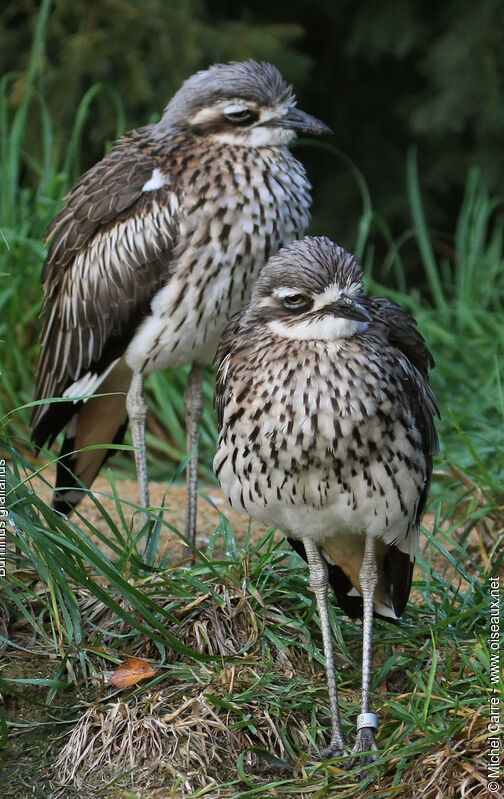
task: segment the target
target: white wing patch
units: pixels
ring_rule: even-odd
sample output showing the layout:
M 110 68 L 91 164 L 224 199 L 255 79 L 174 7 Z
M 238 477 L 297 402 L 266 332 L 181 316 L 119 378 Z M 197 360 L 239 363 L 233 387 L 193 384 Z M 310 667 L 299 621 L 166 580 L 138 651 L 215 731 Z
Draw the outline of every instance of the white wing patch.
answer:
M 83 376 L 73 383 L 64 391 L 62 396 L 68 398 L 79 398 L 88 395 L 92 395 L 118 363 L 119 357 L 109 364 L 107 368 L 100 374 L 90 372 L 86 372 Z
M 158 168 L 155 168 L 150 179 L 143 185 L 142 190 L 144 192 L 152 191 L 161 188 L 167 184 L 168 180 Z
M 375 601 L 375 611 L 382 616 L 386 618 L 390 618 L 396 620 L 399 618 L 395 612 L 391 604 L 386 604 L 382 601 Z M 359 592 L 356 593 L 359 594 Z

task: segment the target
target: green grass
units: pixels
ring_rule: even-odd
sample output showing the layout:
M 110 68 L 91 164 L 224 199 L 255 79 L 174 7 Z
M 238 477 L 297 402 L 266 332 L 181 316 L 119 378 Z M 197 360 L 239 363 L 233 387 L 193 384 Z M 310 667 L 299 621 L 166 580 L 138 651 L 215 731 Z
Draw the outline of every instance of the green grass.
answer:
M 308 767 L 305 755 L 309 746 L 323 746 L 329 721 L 318 620 L 304 565 L 270 534 L 238 545 L 233 530 L 216 512 L 216 533 L 193 567 L 184 569 L 165 562 L 146 564 L 128 527 L 114 525 L 103 510 L 104 522 L 98 529 L 85 519 L 67 522 L 31 493 L 16 474 L 10 476 L 12 520 L 16 526 L 16 557 L 12 560 L 4 597 L 13 617 L 9 654 L 0 681 L 2 692 L 11 697 L 30 686 L 33 700 L 48 707 L 37 723 L 76 721 L 72 754 L 64 749 L 58 773 L 79 761 L 84 775 L 91 762 L 83 756 L 83 741 L 89 743 L 98 725 L 110 725 L 115 701 L 130 709 L 124 729 L 134 730 L 132 750 L 139 764 L 152 739 L 184 747 L 183 729 L 170 724 L 158 738 L 149 730 L 153 719 L 179 712 L 188 696 L 198 697 L 200 721 L 212 723 L 203 742 L 192 728 L 192 745 L 201 767 L 188 781 L 193 796 L 216 775 L 208 744 L 218 753 L 222 795 L 231 797 L 293 795 L 332 796 L 337 789 L 349 797 L 366 795 L 337 761 Z M 423 542 L 413 600 L 400 627 L 377 621 L 374 633 L 373 697 L 381 722 L 379 741 L 383 756 L 377 769 L 383 786 L 373 788 L 373 796 L 406 796 L 422 763 L 426 780 L 432 773 L 428 760 L 452 749 L 452 771 L 439 777 L 448 797 L 450 781 L 468 764 L 478 760 L 490 710 L 484 700 L 489 687 L 488 618 L 488 577 L 502 572 L 503 549 L 494 529 L 484 547 L 488 560 L 479 549 L 481 508 L 467 506 L 461 519 L 459 506 L 440 504 L 434 529 Z M 360 624 L 343 619 L 334 607 L 331 612 L 340 678 L 345 732 L 351 737 L 359 700 Z M 105 673 L 130 654 L 146 658 L 161 671 L 150 683 L 120 692 L 103 683 Z M 100 774 L 111 780 L 128 769 L 126 759 L 101 742 Z M 25 652 L 48 665 L 40 678 L 12 676 L 12 667 Z M 7 712 L 4 721 L 12 736 L 27 725 Z M 81 775 L 89 795 L 102 795 L 96 782 Z M 96 542 L 104 541 L 112 548 L 111 558 L 105 557 Z M 183 758 L 174 751 L 170 760 L 180 772 Z M 467 737 L 467 726 L 473 722 L 473 734 Z M 253 768 L 247 767 L 247 758 L 255 758 Z M 181 719 L 190 726 L 189 711 Z
M 84 96 L 66 149 L 52 130 L 39 82 L 48 2 L 43 2 L 38 22 L 24 103 L 12 118 L 6 99 L 7 75 L 0 83 L 0 241 L 2 369 L 0 403 L 1 434 L 8 471 L 8 504 L 14 529 L 6 579 L 0 591 L 0 638 L 6 655 L 0 676 L 0 689 L 7 702 L 0 710 L 0 739 L 9 761 L 18 742 L 51 729 L 74 731 L 84 742 L 103 725 L 119 724 L 116 741 L 135 730 L 137 782 L 117 780 L 131 768 L 124 752 L 104 747 L 99 774 L 111 782 L 105 789 L 93 773 L 84 779 L 85 758 L 79 773 L 88 796 L 149 796 L 140 767 L 143 754 L 158 743 L 168 751 L 171 770 L 159 763 L 151 784 L 168 786 L 176 796 L 202 796 L 214 780 L 208 796 L 239 797 L 266 796 L 413 797 L 414 785 L 424 785 L 426 799 L 453 795 L 463 775 L 473 780 L 473 797 L 485 796 L 475 774 L 484 775 L 485 732 L 489 714 L 488 579 L 502 573 L 503 547 L 504 399 L 501 381 L 504 340 L 503 204 L 486 193 L 475 168 L 470 171 L 456 231 L 441 233 L 425 218 L 414 150 L 409 154 L 405 174 L 412 227 L 395 241 L 373 206 L 364 180 L 353 164 L 349 164 L 364 206 L 355 228 L 355 250 L 364 264 L 369 291 L 390 296 L 413 312 L 437 360 L 432 379 L 441 410 L 441 454 L 437 460 L 429 510 L 436 515 L 433 533 L 426 529 L 413 596 L 401 627 L 377 622 L 374 634 L 373 697 L 381 719 L 379 781 L 360 783 L 337 762 L 308 766 L 305 755 L 310 746 L 324 746 L 329 715 L 316 610 L 302 562 L 270 533 L 260 540 L 233 528 L 215 509 L 215 535 L 191 568 L 178 566 L 176 552 L 158 555 L 154 546 L 143 556 L 144 541 L 134 503 L 121 501 L 120 474 L 133 474 L 131 458 L 118 455 L 112 460 L 118 522 L 95 497 L 97 516 L 62 518 L 47 505 L 49 490 L 35 495 L 28 478 L 38 470 L 43 481 L 49 453 L 36 462 L 29 440 L 29 419 L 40 326 L 40 274 L 44 257 L 43 232 L 59 206 L 61 196 L 78 174 L 80 132 L 91 116 L 93 98 L 107 87 L 94 87 Z M 185 456 L 183 393 L 187 369 L 156 374 L 148 379 L 150 476 L 170 483 Z M 359 700 L 360 624 L 344 620 L 334 606 L 331 612 L 340 678 L 345 731 L 351 737 Z M 106 683 L 106 672 L 130 655 L 146 658 L 160 670 L 156 677 L 132 689 L 116 690 Z M 207 370 L 200 476 L 209 481 L 217 427 L 212 407 L 213 373 Z M 28 109 L 39 109 L 44 159 L 35 164 L 22 145 Z M 386 288 L 372 279 L 377 267 L 374 244 L 378 235 L 387 243 Z M 171 529 L 169 513 L 156 519 L 154 543 Z M 405 266 L 411 257 L 420 266 L 414 288 L 409 289 Z M 189 696 L 198 696 L 201 724 L 183 704 Z M 179 713 L 166 733 L 155 732 L 157 719 Z M 343 157 L 336 149 L 324 144 L 323 157 Z M 186 763 L 187 730 L 191 732 L 192 762 Z M 42 780 L 34 762 L 28 783 Z M 67 737 L 54 742 L 54 760 Z M 122 701 L 120 720 L 110 708 Z M 119 103 L 110 93 L 118 108 L 118 130 L 123 124 Z M 55 776 L 47 765 L 44 785 Z M 64 795 L 83 794 L 76 785 Z M 75 740 L 74 761 L 82 753 Z

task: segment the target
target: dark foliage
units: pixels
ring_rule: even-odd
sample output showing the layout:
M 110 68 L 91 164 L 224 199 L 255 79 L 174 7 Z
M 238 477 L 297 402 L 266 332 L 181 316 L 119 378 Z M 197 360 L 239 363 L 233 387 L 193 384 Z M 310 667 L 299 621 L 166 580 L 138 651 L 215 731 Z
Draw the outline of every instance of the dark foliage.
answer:
M 387 220 L 394 234 L 402 233 L 408 225 L 404 168 L 406 152 L 412 143 L 418 144 L 421 181 L 429 215 L 440 229 L 452 229 L 470 164 L 479 164 L 488 189 L 500 192 L 504 163 L 502 144 L 504 133 L 504 0 L 447 0 L 443 3 L 387 0 L 378 4 L 370 0 L 356 4 L 347 0 L 256 0 L 239 3 L 221 0 L 54 0 L 45 36 L 45 51 L 40 68 L 40 88 L 55 126 L 53 146 L 62 151 L 70 133 L 77 108 L 85 92 L 98 83 L 105 87 L 92 96 L 94 105 L 84 132 L 84 158 L 74 168 L 83 171 L 103 155 L 103 149 L 119 132 L 155 119 L 185 77 L 213 62 L 252 57 L 274 62 L 295 85 L 300 105 L 328 123 L 335 130 L 334 143 L 360 168 L 369 186 L 374 205 Z M 352 246 L 351 233 L 362 209 L 354 177 L 344 161 L 322 152 L 314 142 L 303 155 L 314 185 L 316 201 L 312 232 L 326 234 L 346 246 Z M 13 109 L 23 97 L 35 18 L 40 5 L 36 0 L 8 0 L 0 14 L 0 71 L 9 73 L 9 97 Z M 33 107 L 30 133 L 24 143 L 26 150 L 38 157 L 40 124 Z M 117 112 L 124 106 L 125 120 Z

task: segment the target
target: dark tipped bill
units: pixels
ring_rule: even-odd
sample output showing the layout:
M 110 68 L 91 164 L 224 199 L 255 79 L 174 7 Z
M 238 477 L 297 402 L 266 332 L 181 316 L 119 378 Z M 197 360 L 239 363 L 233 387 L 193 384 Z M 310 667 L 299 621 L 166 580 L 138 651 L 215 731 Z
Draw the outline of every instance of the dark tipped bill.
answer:
M 332 314 L 335 316 L 363 322 L 368 322 L 372 320 L 372 316 L 366 308 L 360 303 L 354 299 L 343 294 L 336 302 L 328 305 L 323 308 L 323 312 Z
M 270 124 L 276 127 L 282 127 L 289 128 L 314 135 L 332 134 L 332 131 L 325 123 L 293 106 L 288 109 L 286 114 L 282 118 L 271 120 Z

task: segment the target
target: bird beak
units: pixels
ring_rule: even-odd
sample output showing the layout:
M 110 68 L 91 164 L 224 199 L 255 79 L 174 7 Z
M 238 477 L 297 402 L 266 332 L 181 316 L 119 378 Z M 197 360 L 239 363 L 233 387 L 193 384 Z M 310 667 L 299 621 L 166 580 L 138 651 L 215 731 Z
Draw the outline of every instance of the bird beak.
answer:
M 275 119 L 270 122 L 277 127 L 284 127 L 315 135 L 332 134 L 332 130 L 320 120 L 292 106 L 287 109 L 287 113 L 280 119 Z
M 328 305 L 323 308 L 324 312 L 333 314 L 335 316 L 363 322 L 369 322 L 372 320 L 372 316 L 365 307 L 354 299 L 342 294 L 337 302 Z

